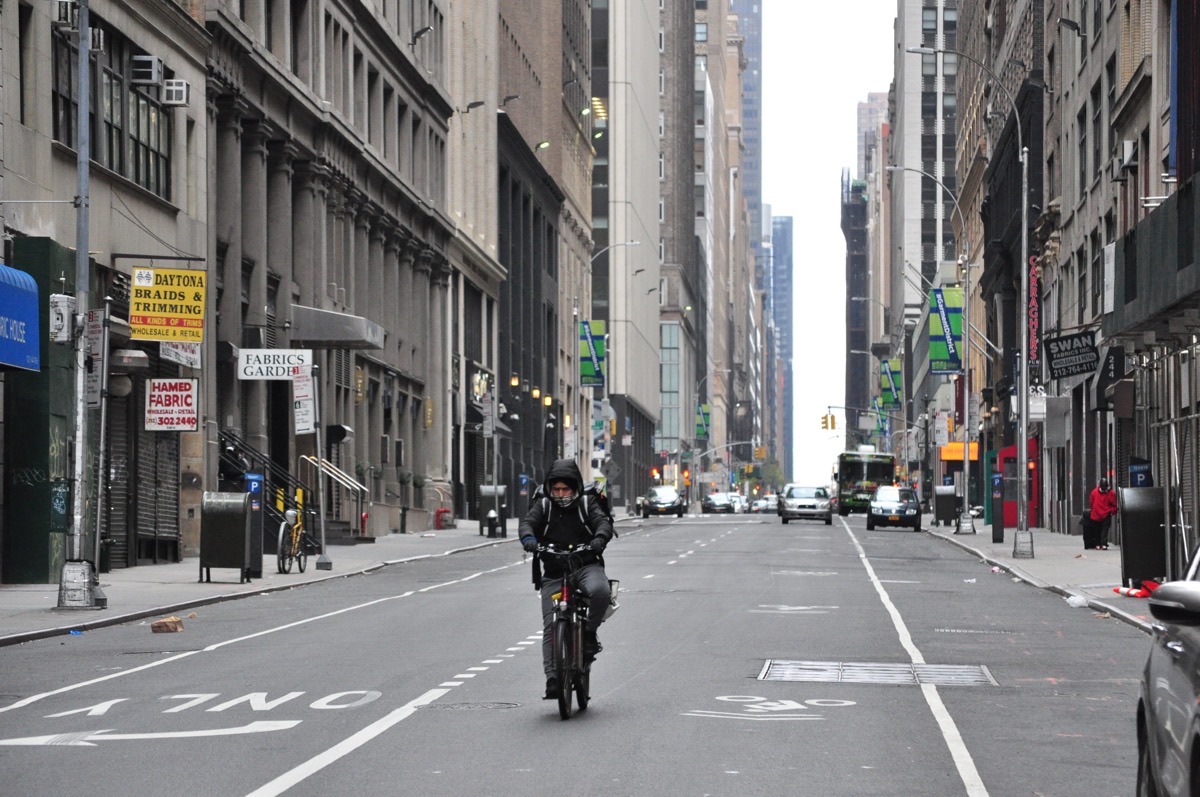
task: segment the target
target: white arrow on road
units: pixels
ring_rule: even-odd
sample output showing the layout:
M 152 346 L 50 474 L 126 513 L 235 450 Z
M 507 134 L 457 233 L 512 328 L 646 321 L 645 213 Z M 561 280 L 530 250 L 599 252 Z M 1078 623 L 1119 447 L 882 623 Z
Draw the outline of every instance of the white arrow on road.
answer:
M 8 739 L 0 739 L 0 746 L 95 746 L 96 741 L 121 740 L 139 740 L 239 735 L 287 730 L 303 722 L 297 721 L 256 721 L 240 727 L 190 731 L 116 734 L 110 729 Z

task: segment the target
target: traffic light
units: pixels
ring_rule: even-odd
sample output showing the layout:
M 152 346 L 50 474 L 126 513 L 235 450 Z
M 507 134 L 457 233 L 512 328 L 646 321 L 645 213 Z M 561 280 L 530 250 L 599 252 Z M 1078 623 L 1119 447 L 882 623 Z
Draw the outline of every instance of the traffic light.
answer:
M 690 468 L 685 467 L 683 470 L 683 480 L 685 486 L 691 486 Z
M 830 429 L 830 416 L 827 414 L 822 416 L 821 421 L 821 429 Z
M 658 481 L 660 478 L 660 470 L 656 467 L 651 468 L 651 476 L 653 480 Z
M 830 413 L 829 418 L 829 429 L 836 429 L 836 416 Z

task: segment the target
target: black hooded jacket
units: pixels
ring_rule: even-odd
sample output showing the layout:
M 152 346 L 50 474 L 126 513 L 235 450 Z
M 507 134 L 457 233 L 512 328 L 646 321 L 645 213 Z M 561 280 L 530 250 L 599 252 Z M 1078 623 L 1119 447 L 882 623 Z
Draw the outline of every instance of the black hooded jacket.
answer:
M 612 525 L 603 509 L 597 501 L 583 498 L 583 478 L 577 463 L 570 458 L 554 461 L 543 484 L 544 494 L 549 495 L 551 482 L 567 481 L 573 484 L 576 494 L 576 500 L 568 507 L 561 507 L 548 498 L 534 500 L 519 527 L 519 534 L 522 544 L 531 537 L 541 544 L 550 544 L 561 547 L 588 543 L 599 537 L 606 545 L 614 535 Z M 547 579 L 563 576 L 560 563 L 552 557 L 542 561 Z M 585 519 L 584 512 L 585 500 L 587 504 Z

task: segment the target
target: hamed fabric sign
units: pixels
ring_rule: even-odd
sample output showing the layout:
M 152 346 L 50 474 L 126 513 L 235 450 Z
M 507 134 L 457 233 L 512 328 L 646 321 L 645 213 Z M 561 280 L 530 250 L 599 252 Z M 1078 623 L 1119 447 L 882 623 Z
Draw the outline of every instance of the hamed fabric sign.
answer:
M 145 431 L 196 431 L 198 427 L 198 379 L 150 379 L 146 381 Z

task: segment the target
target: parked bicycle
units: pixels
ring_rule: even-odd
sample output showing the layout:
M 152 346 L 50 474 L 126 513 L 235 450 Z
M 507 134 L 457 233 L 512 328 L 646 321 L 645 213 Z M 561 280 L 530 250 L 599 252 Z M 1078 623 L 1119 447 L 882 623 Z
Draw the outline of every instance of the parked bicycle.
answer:
M 299 572 L 304 573 L 309 553 L 317 548 L 316 541 L 305 531 L 303 523 L 295 510 L 288 509 L 285 513 L 285 519 L 280 525 L 277 552 L 277 562 L 278 572 L 282 574 L 290 573 L 294 561 Z
M 588 611 L 585 594 L 577 589 L 576 574 L 586 563 L 592 561 L 590 544 L 562 550 L 553 546 L 541 545 L 537 549 L 539 555 L 559 558 L 563 561 L 566 574 L 559 590 L 552 595 L 554 613 L 551 622 L 551 645 L 553 666 L 559 687 L 558 706 L 561 719 L 566 720 L 572 716 L 574 699 L 580 712 L 586 710 L 590 699 L 590 673 L 591 661 L 584 653 L 583 637 Z M 616 597 L 619 587 L 619 581 L 609 580 L 612 597 L 606 618 L 617 608 Z

